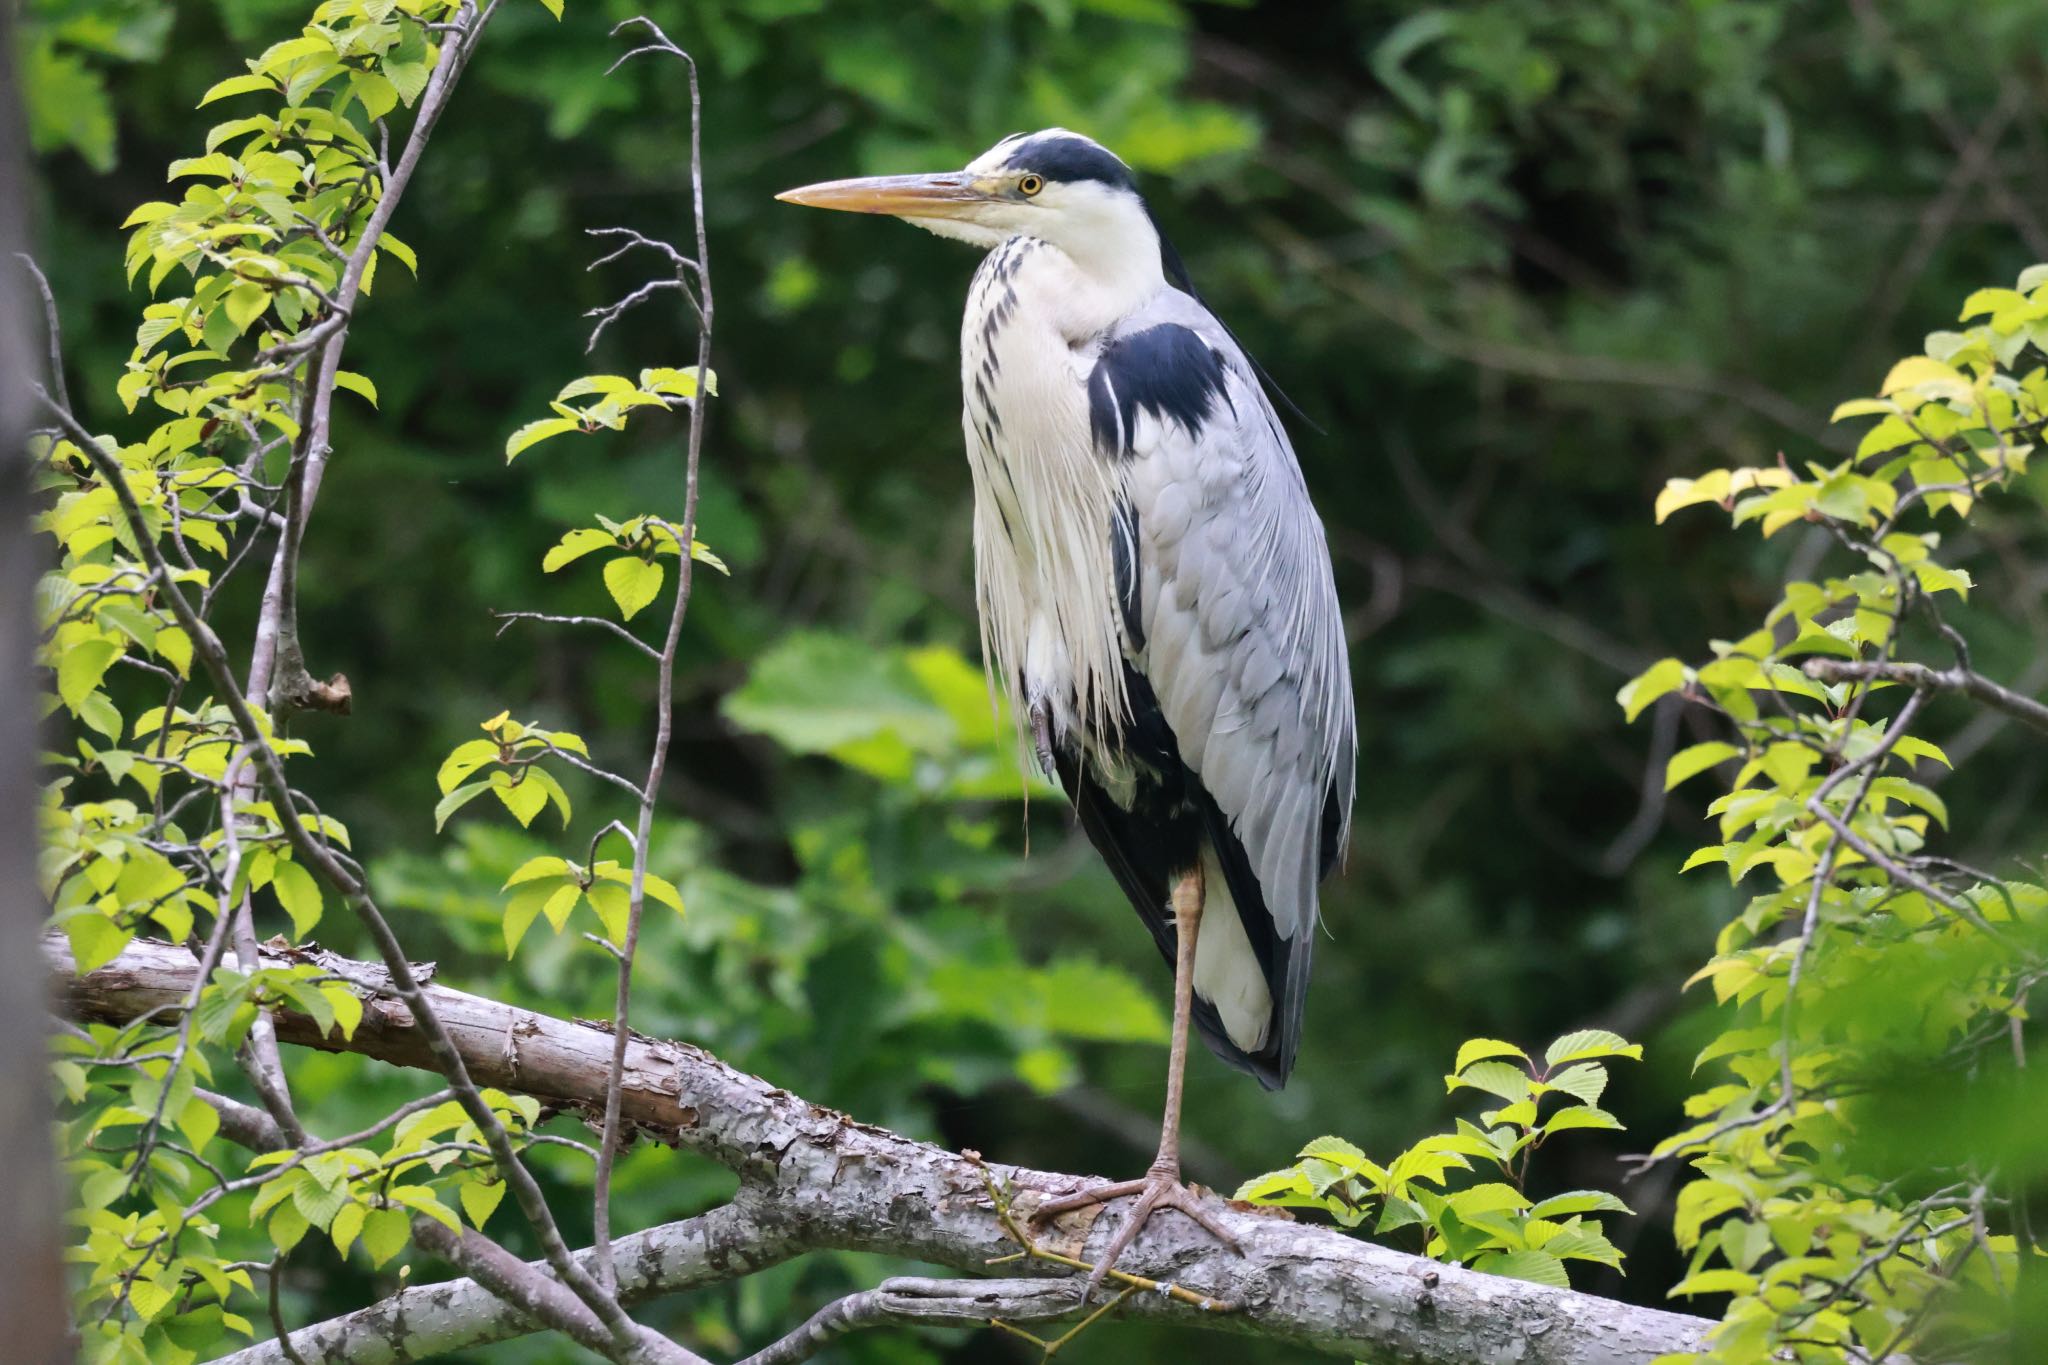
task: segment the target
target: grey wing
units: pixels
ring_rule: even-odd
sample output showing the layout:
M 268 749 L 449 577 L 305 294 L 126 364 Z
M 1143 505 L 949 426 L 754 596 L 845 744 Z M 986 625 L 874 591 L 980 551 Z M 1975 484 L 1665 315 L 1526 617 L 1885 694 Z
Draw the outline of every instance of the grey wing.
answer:
M 1317 886 L 1346 838 L 1355 781 L 1355 724 L 1347 651 L 1327 543 L 1290 444 L 1248 360 L 1224 328 L 1194 298 L 1171 291 L 1155 306 L 1124 324 L 1106 349 L 1100 375 L 1109 394 L 1091 394 L 1121 445 L 1124 505 L 1115 531 L 1124 581 L 1127 648 L 1155 696 L 1182 759 L 1241 848 L 1241 872 L 1256 881 L 1256 901 L 1233 883 L 1233 899 L 1248 920 L 1262 909 L 1271 926 L 1245 925 L 1267 966 L 1286 1061 L 1292 1063 L 1317 913 Z M 1231 851 L 1218 847 L 1227 874 Z

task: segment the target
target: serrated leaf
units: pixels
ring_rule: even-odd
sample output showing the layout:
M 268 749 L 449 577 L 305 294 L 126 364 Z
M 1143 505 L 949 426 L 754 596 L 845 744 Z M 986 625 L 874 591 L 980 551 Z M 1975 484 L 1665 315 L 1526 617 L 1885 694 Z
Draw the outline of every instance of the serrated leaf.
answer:
M 1461 1045 L 1454 1061 L 1454 1072 L 1460 1072 L 1475 1062 L 1497 1057 L 1510 1056 L 1526 1060 L 1526 1053 L 1516 1045 L 1501 1040 L 1477 1038 L 1467 1041 Z
M 1513 1104 L 1529 1098 L 1532 1083 L 1530 1078 L 1521 1068 L 1497 1061 L 1479 1061 L 1456 1074 L 1445 1077 L 1447 1090 L 1474 1088 L 1493 1094 Z
M 1556 1219 L 1572 1215 L 1596 1212 L 1613 1212 L 1629 1214 L 1633 1211 L 1615 1195 L 1602 1191 L 1581 1190 L 1563 1193 L 1546 1199 L 1534 1205 L 1529 1211 L 1532 1217 Z
M 204 94 L 197 107 L 201 107 L 216 100 L 229 97 L 236 94 L 260 91 L 275 92 L 278 88 L 275 82 L 265 76 L 246 74 L 225 79 L 211 86 Z
M 1616 1056 L 1637 1060 L 1642 1059 L 1641 1045 L 1630 1043 L 1619 1034 L 1607 1030 L 1589 1029 L 1568 1033 L 1558 1038 L 1545 1051 L 1546 1068 L 1589 1058 Z
M 541 441 L 569 432 L 581 430 L 581 422 L 569 419 L 558 417 L 538 420 L 520 427 L 508 438 L 505 449 L 506 459 L 508 463 L 520 453 Z
M 1569 1288 L 1569 1277 L 1562 1262 L 1558 1258 L 1540 1250 L 1523 1249 L 1504 1253 L 1491 1253 L 1480 1257 L 1472 1264 L 1475 1269 L 1488 1273 L 1550 1286 L 1556 1288 Z
M 1544 1122 L 1543 1128 L 1548 1133 L 1577 1129 L 1622 1130 L 1624 1126 L 1614 1116 L 1599 1108 L 1588 1105 L 1574 1105 L 1560 1111 Z

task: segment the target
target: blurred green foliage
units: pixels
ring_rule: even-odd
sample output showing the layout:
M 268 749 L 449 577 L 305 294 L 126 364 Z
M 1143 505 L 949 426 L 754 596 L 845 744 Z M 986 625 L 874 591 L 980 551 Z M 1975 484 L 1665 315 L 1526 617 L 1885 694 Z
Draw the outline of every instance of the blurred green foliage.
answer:
M 779 211 L 774 190 L 839 174 L 956 165 L 1009 130 L 1065 122 L 1129 158 L 1210 299 L 1327 434 L 1296 433 L 1352 614 L 1364 778 L 1348 869 L 1325 890 L 1328 927 L 1296 1081 L 1269 1097 L 1198 1055 L 1189 1074 L 1190 1174 L 1227 1185 L 1326 1131 L 1397 1151 L 1446 1121 L 1440 1060 L 1471 1034 L 1531 1041 L 1592 1021 L 1648 1041 L 1648 1065 L 1601 1101 L 1643 1135 L 1677 1129 L 1690 1058 L 1721 1025 L 1679 987 L 1746 899 L 1710 878 L 1676 879 L 1706 801 L 1662 789 L 1669 754 L 1715 736 L 1666 700 L 1631 734 L 1607 702 L 1624 678 L 1710 634 L 1736 639 L 1828 546 L 1804 526 L 1759 544 L 1646 515 L 1663 480 L 1717 466 L 1840 458 L 1823 418 L 1839 395 L 1865 391 L 1974 285 L 2048 254 L 2047 18 L 2033 0 L 1825 7 L 1724 0 L 1495 0 L 1469 5 L 950 0 L 915 9 L 867 0 L 664 0 L 646 10 L 703 60 L 719 377 L 699 531 L 733 575 L 702 580 L 685 638 L 667 824 L 653 864 L 688 908 L 649 919 L 634 1017 L 862 1118 L 1037 1165 L 1121 1174 L 1143 1162 L 1157 1095 L 1164 981 L 1153 951 L 1053 798 L 1029 780 L 977 689 L 954 339 L 970 258 L 917 232 Z M 587 364 L 577 314 L 631 288 L 631 271 L 585 272 L 594 226 L 682 235 L 687 98 L 673 72 L 649 66 L 605 79 L 623 0 L 546 10 L 508 0 L 395 225 L 422 263 L 418 281 L 389 270 L 350 340 L 378 403 L 345 411 L 303 574 L 309 664 L 350 676 L 357 714 L 295 723 L 319 752 L 301 779 L 354 833 L 411 949 L 469 987 L 567 1015 L 609 1010 L 609 962 L 573 935 L 535 935 L 506 962 L 503 882 L 547 844 L 471 812 L 435 840 L 436 766 L 506 705 L 622 764 L 645 749 L 646 678 L 603 641 L 522 627 L 501 639 L 487 609 L 594 610 L 597 574 L 536 571 L 567 529 L 676 503 L 679 421 L 560 441 L 506 469 L 505 441 Z M 43 259 L 59 293 L 76 404 L 94 429 L 120 429 L 119 375 L 142 299 L 119 270 L 117 226 L 221 115 L 200 93 L 304 21 L 305 0 L 26 0 L 19 11 Z M 2048 682 L 2037 471 L 1967 532 L 1999 572 L 1950 613 L 1985 672 L 2027 688 Z M 1959 771 L 1939 791 L 1981 818 L 1949 836 L 1956 856 L 1995 863 L 2041 841 L 2041 752 L 1947 699 L 1926 714 Z M 822 1256 L 659 1311 L 706 1342 L 760 1343 L 871 1266 Z M 2025 1145 L 1934 1076 L 1895 1086 L 1872 1161 Z M 1632 1276 L 1587 1275 L 1584 1286 L 1654 1302 L 1679 1276 L 1668 1183 L 1654 1174 L 1624 1192 L 1640 1217 L 1609 1222 Z M 341 1056 L 294 1057 L 296 1091 L 342 1129 L 422 1092 L 422 1082 Z M 726 1192 L 721 1172 L 639 1152 L 621 1166 L 618 1205 L 647 1223 L 698 1209 Z M 296 1321 L 363 1303 L 392 1279 L 314 1248 L 299 1253 L 285 1306 Z M 644 310 L 608 333 L 597 360 L 619 372 L 689 363 L 687 321 Z M 1622 1139 L 1584 1133 L 1529 1195 L 1614 1186 Z M 1075 1359 L 1182 1359 L 1186 1344 L 1128 1326 L 1072 1347 Z M 875 1337 L 848 1342 L 847 1359 L 924 1360 L 950 1347 Z M 562 772 L 579 812 L 621 813 L 612 793 Z M 588 1170 L 552 1151 L 540 1161 L 570 1190 Z M 551 1347 L 525 1342 L 488 1358 L 545 1361 Z

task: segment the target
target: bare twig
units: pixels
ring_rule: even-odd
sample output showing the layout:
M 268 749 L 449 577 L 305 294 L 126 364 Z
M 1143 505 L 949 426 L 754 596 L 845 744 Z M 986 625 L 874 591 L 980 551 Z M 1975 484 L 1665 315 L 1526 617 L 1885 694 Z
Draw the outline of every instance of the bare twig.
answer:
M 71 405 L 63 365 L 61 327 L 54 293 L 46 276 L 32 256 L 25 252 L 15 252 L 15 256 L 33 277 L 40 293 L 45 322 L 49 385 L 58 402 L 68 409 Z
M 290 1365 L 308 1365 L 305 1360 L 294 1347 L 284 1320 L 281 1303 L 281 1287 L 283 1267 L 288 1253 L 280 1249 L 268 1263 L 267 1306 L 274 1337 Z
M 659 660 L 660 653 L 619 624 L 604 618 L 575 615 L 556 615 L 536 612 L 514 611 L 493 613 L 495 618 L 503 623 L 498 632 L 501 637 L 514 621 L 529 620 L 553 624 L 589 626 L 604 629 L 621 639 L 649 658 Z
M 698 397 L 689 406 L 682 526 L 677 531 L 679 558 L 676 593 L 657 665 L 656 731 L 638 807 L 629 890 L 627 925 L 618 953 L 613 1045 L 593 1192 L 594 1251 L 600 1282 L 609 1288 L 617 1283 L 611 1247 L 610 1198 L 612 1175 L 621 1139 L 621 1097 L 630 1024 L 632 974 L 643 913 L 653 814 L 672 743 L 675 661 L 691 595 L 699 484 L 714 311 L 703 190 L 702 109 L 697 67 L 690 55 L 674 44 L 654 21 L 642 15 L 613 27 L 614 34 L 637 22 L 652 32 L 656 41 L 621 57 L 611 70 L 640 51 L 677 57 L 687 69 L 690 101 L 691 210 L 696 249 L 694 259 L 683 258 L 673 247 L 661 247 L 676 266 L 675 282 L 692 301 L 698 318 L 696 371 L 699 381 Z M 685 283 L 685 267 L 696 276 L 697 289 L 693 295 Z M 630 234 L 626 247 L 649 243 L 637 234 Z

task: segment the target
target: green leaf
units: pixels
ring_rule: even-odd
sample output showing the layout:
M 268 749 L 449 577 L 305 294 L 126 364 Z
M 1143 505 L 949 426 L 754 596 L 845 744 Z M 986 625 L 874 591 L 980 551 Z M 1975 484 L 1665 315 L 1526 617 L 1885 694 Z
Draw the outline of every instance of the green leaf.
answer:
M 503 885 L 504 889 L 544 877 L 557 877 L 571 874 L 571 865 L 563 858 L 543 855 L 529 859 L 518 867 L 507 879 Z
M 309 1176 L 293 1186 L 292 1199 L 309 1223 L 324 1230 L 344 1205 L 350 1202 L 346 1179 L 338 1177 L 332 1185 L 324 1185 Z
M 1724 741 L 1709 741 L 1690 746 L 1674 754 L 1667 763 L 1664 786 L 1667 792 L 1694 776 L 1732 758 L 1740 757 L 1742 751 L 1738 746 Z
M 292 860 L 276 864 L 270 887 L 292 920 L 295 937 L 304 939 L 318 923 L 324 911 L 324 895 L 318 882 L 310 871 Z
M 497 760 L 501 749 L 496 741 L 488 739 L 477 739 L 468 741 L 456 747 L 443 762 L 437 773 L 437 785 L 444 794 L 451 792 L 463 779 L 483 765 Z
M 460 1236 L 462 1230 L 461 1224 L 455 1213 L 439 1200 L 432 1191 L 423 1186 L 394 1186 L 388 1192 L 389 1196 L 405 1206 L 432 1218 Z
M 365 1218 L 361 1237 L 363 1246 L 374 1266 L 381 1267 L 405 1247 L 410 1236 L 410 1218 L 403 1209 L 385 1208 L 370 1211 Z
M 271 293 L 260 284 L 246 283 L 234 288 L 226 295 L 223 306 L 237 334 L 245 332 L 251 324 L 268 310 L 271 302 Z
M 459 1197 L 463 1210 L 474 1227 L 481 1230 L 504 1196 L 506 1187 L 502 1182 L 488 1184 L 478 1181 L 471 1181 L 460 1186 Z
M 1623 686 L 1616 694 L 1616 700 L 1624 710 L 1626 720 L 1631 722 L 1648 706 L 1661 697 L 1685 686 L 1688 679 L 1686 666 L 1677 658 L 1665 658 Z
M 86 908 L 64 920 L 63 924 L 79 976 L 92 972 L 112 961 L 124 950 L 133 937 L 132 932 L 121 927 L 108 917 L 91 908 Z
M 564 0 L 541 0 L 542 4 L 558 21 L 562 19 L 564 11 Z
M 1269 1201 L 1284 1195 L 1310 1196 L 1313 1192 L 1305 1175 L 1295 1166 L 1246 1179 L 1231 1197 L 1239 1201 L 1254 1202 Z
M 660 563 L 642 560 L 636 556 L 629 555 L 613 559 L 604 568 L 604 581 L 625 620 L 629 620 L 658 596 L 664 580 L 664 568 Z
M 1581 1190 L 1569 1192 L 1550 1197 L 1534 1205 L 1529 1211 L 1532 1217 L 1555 1219 L 1577 1214 L 1600 1212 L 1632 1213 L 1631 1209 L 1617 1197 L 1606 1192 Z
M 1361 1149 L 1346 1140 L 1332 1136 L 1323 1136 L 1310 1141 L 1298 1155 L 1303 1159 L 1315 1159 L 1327 1161 L 1353 1172 L 1376 1171 L 1383 1179 L 1384 1171 L 1371 1161 Z
M 1496 1095 L 1512 1103 L 1527 1099 L 1531 1092 L 1532 1080 L 1521 1068 L 1499 1061 L 1481 1061 L 1472 1064 L 1457 1074 L 1445 1077 L 1447 1089 L 1474 1088 Z
M 543 571 L 551 573 L 583 556 L 598 550 L 617 547 L 618 539 L 609 532 L 594 528 L 579 528 L 567 532 L 556 545 L 547 552 L 542 563 Z
M 1612 1115 L 1592 1105 L 1574 1105 L 1561 1110 L 1544 1122 L 1543 1127 L 1547 1133 L 1576 1129 L 1622 1130 L 1624 1126 Z
M 494 785 L 489 781 L 480 781 L 456 788 L 445 795 L 437 804 L 434 811 L 436 833 L 440 832 L 448 820 L 455 812 L 486 791 L 491 790 Z
M 1558 1038 L 1545 1050 L 1545 1067 L 1553 1067 L 1590 1058 L 1615 1056 L 1641 1060 L 1642 1046 L 1630 1043 L 1620 1035 L 1607 1030 L 1589 1029 L 1568 1033 Z
M 195 1152 L 202 1152 L 221 1126 L 219 1112 L 205 1100 L 195 1095 L 186 1101 L 176 1116 L 177 1125 Z
M 252 73 L 225 79 L 211 86 L 204 94 L 197 107 L 201 107 L 216 100 L 229 97 L 236 94 L 263 91 L 275 93 L 278 89 L 277 84 L 269 78 Z
M 567 432 L 580 431 L 582 423 L 574 420 L 558 417 L 535 421 L 520 427 L 508 438 L 505 449 L 506 459 L 508 463 L 519 454 L 539 442 Z
M 1546 1079 L 1545 1084 L 1551 1091 L 1569 1094 L 1588 1104 L 1596 1104 L 1604 1092 L 1608 1077 L 1604 1066 L 1594 1063 L 1582 1063 L 1567 1067 Z
M 482 785 L 492 790 L 523 827 L 530 825 L 533 819 L 547 804 L 548 793 L 540 781 L 535 780 L 539 769 L 525 769 L 520 780 L 515 781 L 510 774 L 502 772 L 493 774 L 492 780 Z
M 1527 1054 L 1516 1045 L 1505 1041 L 1475 1037 L 1460 1046 L 1454 1064 L 1454 1072 L 1460 1072 L 1474 1062 L 1491 1058 L 1510 1056 L 1526 1060 Z
M 1668 1298 L 1704 1294 L 1723 1294 L 1746 1295 L 1755 1291 L 1759 1279 L 1754 1275 L 1731 1269 L 1721 1268 L 1697 1272 L 1686 1277 L 1668 1291 Z
M 684 912 L 684 906 L 678 889 L 673 884 L 658 876 L 649 873 L 644 876 L 644 894 L 646 898 L 651 899 L 667 906 L 680 914 Z
M 607 882 L 591 886 L 587 893 L 589 903 L 603 925 L 607 937 L 614 945 L 624 945 L 630 921 L 630 893 L 626 887 Z
M 351 371 L 341 370 L 336 372 L 335 381 L 336 387 L 355 393 L 365 398 L 373 408 L 378 407 L 378 394 L 375 385 L 367 376 Z
M 1488 1273 L 1563 1289 L 1569 1287 L 1569 1277 L 1561 1261 L 1546 1251 L 1524 1249 L 1483 1255 L 1473 1262 L 1473 1268 Z
M 519 944 L 538 915 L 547 896 L 539 894 L 524 894 L 511 898 L 504 913 L 502 927 L 508 960 L 514 955 Z
M 124 651 L 120 644 L 105 640 L 87 640 L 64 650 L 59 658 L 56 671 L 58 692 L 64 702 L 74 713 L 78 712 L 85 697 L 94 691 L 112 664 Z
M 337 1213 L 328 1228 L 329 1234 L 338 1253 L 345 1255 L 364 1227 L 367 1211 L 362 1204 L 351 1202 Z
M 289 1251 L 304 1235 L 310 1225 L 307 1218 L 294 1201 L 287 1201 L 279 1204 L 267 1223 L 270 1239 L 280 1251 Z

